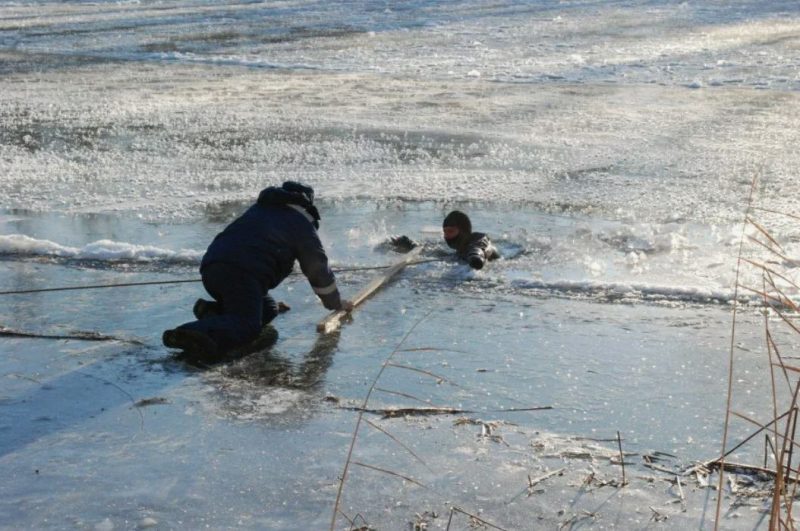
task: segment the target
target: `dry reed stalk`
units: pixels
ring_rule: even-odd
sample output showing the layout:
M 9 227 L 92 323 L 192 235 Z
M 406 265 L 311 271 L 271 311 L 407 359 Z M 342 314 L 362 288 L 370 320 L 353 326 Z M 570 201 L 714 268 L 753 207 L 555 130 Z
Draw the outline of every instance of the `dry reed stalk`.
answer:
M 452 349 L 441 347 L 418 347 L 416 348 L 403 349 L 398 352 L 448 352 L 461 354 L 472 355 L 476 353 L 467 351 Z
M 787 494 L 788 503 L 786 505 L 786 520 L 789 522 L 793 522 L 792 511 L 793 506 L 792 503 L 797 490 L 797 481 L 793 481 L 792 492 Z M 792 432 L 791 439 L 792 443 L 795 442 L 796 431 L 798 416 L 798 408 L 794 407 L 794 414 L 792 417 Z M 789 475 L 792 471 L 791 467 L 794 448 L 794 444 L 793 443 L 790 447 L 786 468 Z M 795 473 L 795 479 L 797 479 L 797 473 Z
M 393 418 L 411 416 L 444 415 L 484 413 L 495 413 L 518 412 L 550 410 L 554 408 L 551 406 L 540 406 L 524 408 L 492 409 L 488 409 L 479 411 L 448 407 L 426 407 L 422 408 L 408 407 L 380 408 L 366 408 L 359 406 L 340 406 L 341 409 L 346 409 L 358 411 L 364 413 L 380 414 L 385 418 Z
M 724 471 L 742 474 L 755 475 L 753 474 L 773 477 L 780 475 L 775 469 L 769 468 L 765 468 L 758 466 L 749 464 L 726 461 L 724 464 Z M 710 461 L 703 464 L 708 467 L 705 470 L 706 475 L 712 471 L 720 468 L 720 462 Z M 797 483 L 798 479 L 784 478 L 787 483 Z M 689 469 L 693 472 L 700 473 L 702 469 Z M 793 469 L 790 471 L 797 476 L 799 470 Z
M 623 487 L 627 484 L 625 472 L 625 468 L 624 457 L 622 449 L 621 440 L 621 436 L 619 431 L 617 431 L 617 439 L 619 450 L 620 458 L 620 462 L 622 469 L 622 482 L 621 486 Z
M 491 523 L 475 515 L 465 511 L 455 506 L 451 506 L 450 514 L 448 520 L 446 531 L 449 531 L 452 522 L 453 516 L 456 512 L 464 515 L 475 521 L 480 523 L 493 529 L 496 529 L 500 531 L 507 531 L 505 529 Z
M 746 219 L 746 221 L 756 228 L 759 231 L 774 245 L 783 252 L 785 250 L 766 229 L 754 220 L 749 215 Z
M 431 405 L 429 401 L 421 399 L 415 396 L 409 394 L 382 388 L 376 387 L 374 391 L 384 392 L 382 393 L 390 394 L 407 398 L 429 405 Z M 435 407 L 437 406 L 432 406 Z
M 791 382 L 788 374 L 789 366 L 784 362 L 784 358 L 780 355 L 780 350 L 777 345 L 768 326 L 766 327 L 766 335 L 768 351 L 768 355 L 774 352 L 778 360 L 777 364 L 771 361 L 771 355 L 770 358 L 770 362 L 771 366 L 777 365 L 781 367 L 785 378 L 788 390 L 791 390 Z M 790 369 L 800 373 L 800 368 L 791 367 Z M 776 404 L 774 408 L 776 411 Z
M 735 275 L 730 344 L 729 348 L 728 379 L 725 417 L 723 431 L 722 454 L 725 455 L 728 438 L 730 422 L 730 415 L 732 403 L 734 374 L 734 360 L 736 329 L 736 324 L 740 278 L 745 237 L 746 224 L 743 224 L 738 249 Z M 719 528 L 721 512 L 724 467 L 720 474 L 718 492 L 715 514 L 715 530 Z M 758 178 L 758 174 L 754 174 L 751 183 L 745 215 L 746 218 L 751 215 Z
M 340 510 L 341 498 L 343 491 L 356 442 L 364 412 L 359 410 L 356 424 L 353 433 L 347 456 L 337 492 L 334 508 L 331 520 L 330 531 L 334 531 L 336 522 L 336 517 Z M 422 323 L 432 312 L 432 309 L 416 322 L 414 324 L 402 338 L 395 349 L 389 355 L 381 366 L 366 395 L 363 402 L 363 409 L 366 409 L 370 397 L 388 363 L 402 345 L 414 331 L 418 325 Z
M 357 513 L 352 519 L 348 517 L 345 513 L 340 510 L 339 513 L 347 520 L 350 525 L 348 531 L 378 531 L 370 525 L 369 525 L 365 518 L 361 513 Z M 360 519 L 364 524 L 357 528 L 356 521 Z
M 797 215 L 762 207 L 753 207 L 754 210 L 758 210 L 783 216 L 798 220 L 800 220 L 800 216 Z
M 758 239 L 748 235 L 747 238 L 751 241 L 759 245 L 765 249 L 772 254 L 780 258 L 786 262 L 795 264 L 798 262 L 794 259 L 789 257 L 784 254 L 777 251 L 765 243 Z
M 773 457 L 777 454 L 769 436 L 769 434 L 765 434 L 764 451 L 764 458 L 763 467 L 766 468 L 768 464 L 768 455 L 770 455 L 769 451 L 771 450 Z
M 773 276 L 777 276 L 782 279 L 785 279 L 786 277 L 770 271 L 765 271 L 765 275 L 768 280 L 770 285 L 778 294 L 784 303 L 789 306 L 791 310 L 797 311 L 798 307 L 784 292 L 783 289 L 779 288 Z M 795 283 L 791 282 L 789 283 L 797 289 L 798 287 Z
M 396 477 L 397 477 L 414 484 L 427 489 L 428 487 L 420 482 L 408 476 L 386 469 L 356 461 L 352 461 L 352 464 L 383 473 Z
M 549 478 L 553 476 L 561 474 L 567 468 L 563 467 L 562 468 L 549 472 L 545 474 L 534 479 L 532 479 L 528 475 L 528 483 L 529 481 L 528 489 L 532 489 L 536 485 Z
M 800 286 L 794 281 L 770 267 L 765 264 L 760 263 L 750 259 L 742 258 L 742 262 L 743 261 L 761 270 L 777 277 L 786 282 L 791 286 L 800 290 Z
M 726 457 L 764 430 L 786 416 L 792 417 L 796 417 L 796 406 L 791 409 L 783 413 L 766 424 L 762 424 L 755 420 L 741 413 L 735 411 L 729 412 L 734 416 L 758 426 L 760 429 L 749 436 L 737 446 L 726 453 L 724 457 Z M 788 436 L 774 430 L 774 437 L 781 440 L 783 445 L 789 444 L 788 456 L 790 455 L 795 446 L 800 446 L 800 442 L 796 441 L 793 436 Z M 787 420 L 787 430 L 796 420 Z M 777 463 L 782 462 L 776 453 L 775 458 Z
M 642 465 L 653 470 L 659 471 L 673 475 L 678 476 L 680 473 L 676 471 L 668 469 L 665 467 L 648 462 L 644 462 Z
M 381 427 L 367 419 L 365 422 L 391 439 L 406 450 L 410 454 L 427 468 L 429 471 L 434 472 L 423 459 L 422 459 L 412 450 L 406 445 L 400 441 L 393 435 Z
M 792 384 L 788 372 L 800 372 L 800 368 L 787 365 L 780 353 L 780 349 L 770 328 L 769 312 L 765 311 L 765 336 L 770 368 L 772 401 L 773 405 L 773 421 L 767 425 L 772 425 L 773 440 L 781 442 L 779 451 L 773 446 L 769 435 L 765 435 L 764 467 L 767 465 L 767 451 L 769 446 L 775 459 L 775 481 L 770 512 L 770 529 L 787 527 L 793 529 L 792 502 L 796 495 L 798 487 L 797 482 L 798 472 L 792 469 L 792 462 L 795 446 L 799 443 L 795 440 L 798 414 L 797 400 L 800 380 L 792 393 Z M 797 283 L 772 268 L 754 261 L 747 261 L 762 271 L 762 291 L 744 287 L 761 295 L 765 308 L 770 308 L 795 334 L 800 334 L 800 330 L 788 317 L 783 310 L 785 308 L 798 313 L 798 306 L 778 285 L 776 277 L 797 290 Z M 797 264 L 796 260 L 789 258 L 782 247 L 764 226 L 747 216 L 747 221 L 766 237 L 780 252 L 758 239 L 749 237 L 749 239 L 790 264 Z M 775 376 L 775 367 L 781 367 L 791 397 L 790 408 L 784 413 L 778 416 L 777 395 L 778 387 Z M 778 421 L 786 417 L 783 435 L 778 430 Z M 785 507 L 785 518 L 781 517 L 781 507 Z M 791 492 L 784 486 L 788 483 L 792 484 Z
M 386 366 L 391 367 L 399 368 L 420 373 L 424 374 L 433 378 L 437 380 L 437 384 L 438 383 L 446 382 L 452 385 L 458 385 L 451 382 L 446 378 L 444 377 L 425 370 L 410 366 L 386 362 Z
M 799 328 L 791 322 L 785 314 L 779 310 L 775 308 L 771 308 L 775 313 L 777 315 L 796 333 L 800 334 L 800 328 Z
M 538 484 L 548 479 L 553 476 L 562 474 L 566 470 L 565 466 L 556 470 L 554 470 L 543 475 L 533 479 L 528 474 L 528 485 L 524 488 L 518 493 L 505 503 L 508 505 L 513 502 L 523 494 L 527 492 L 529 498 L 534 493 L 533 488 Z
M 764 334 L 767 339 L 767 356 L 769 360 L 769 371 L 772 387 L 772 416 L 777 426 L 778 412 L 778 402 L 776 389 L 779 388 L 775 384 L 775 367 L 772 362 L 772 353 L 777 351 L 774 344 L 770 340 L 772 336 L 769 329 L 769 313 L 764 311 Z M 766 277 L 762 269 L 761 276 L 761 285 L 764 290 L 765 302 L 766 304 Z M 789 375 L 783 366 L 783 373 L 786 377 L 786 383 L 791 387 L 791 383 L 789 380 Z M 782 365 L 783 361 L 778 354 L 778 360 Z
M 685 497 L 682 486 L 680 478 L 681 477 L 676 475 L 676 481 L 682 508 L 684 512 L 686 510 L 685 501 Z
M 731 413 L 747 421 L 756 424 L 760 428 L 755 432 L 742 441 L 736 446 L 728 451 L 722 456 L 710 462 L 715 462 L 723 459 L 735 451 L 743 446 L 760 433 L 765 430 L 785 416 L 789 414 L 788 410 L 779 416 L 780 417 L 775 418 L 768 423 L 763 425 L 752 419 L 734 412 Z
M 756 289 L 745 285 L 740 285 L 739 287 L 760 296 L 765 299 L 764 306 L 767 307 L 773 307 L 773 305 L 766 302 L 767 299 L 773 301 L 777 304 L 781 306 L 786 306 L 788 301 L 793 307 L 793 302 L 789 299 L 782 299 L 768 294 L 761 290 Z
M 792 422 L 789 418 L 786 423 L 784 436 L 776 465 L 776 483 L 773 491 L 772 504 L 770 514 L 770 527 L 772 528 L 775 522 L 786 523 L 781 519 L 780 512 L 780 507 L 785 502 L 787 507 L 791 506 L 792 499 L 785 499 L 788 494 L 784 486 L 787 480 L 791 480 L 791 469 L 786 470 L 785 460 L 788 452 L 786 446 L 789 440 L 789 433 Z M 798 391 L 800 391 L 800 380 L 799 380 L 794 392 L 791 403 L 792 407 L 791 411 L 796 411 Z

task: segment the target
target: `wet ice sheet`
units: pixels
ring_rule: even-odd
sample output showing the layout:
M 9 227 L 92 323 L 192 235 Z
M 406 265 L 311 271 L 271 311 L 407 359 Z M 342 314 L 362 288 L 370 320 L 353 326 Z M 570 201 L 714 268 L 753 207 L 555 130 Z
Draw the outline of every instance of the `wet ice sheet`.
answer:
M 341 508 L 350 519 L 358 514 L 377 527 L 396 528 L 421 519 L 442 530 L 453 505 L 505 528 L 523 528 L 533 515 L 541 525 L 560 525 L 574 518 L 599 527 L 651 525 L 651 505 L 669 526 L 708 521 L 715 502 L 713 490 L 701 488 L 694 477 L 685 478 L 685 513 L 668 474 L 645 467 L 642 455 L 662 455 L 657 466 L 677 471 L 718 454 L 724 407 L 726 352 L 730 315 L 725 304 L 623 304 L 496 289 L 487 278 L 465 278 L 463 266 L 448 262 L 417 265 L 365 305 L 339 335 L 320 342 L 312 324 L 325 314 L 304 281 L 293 277 L 276 294 L 294 308 L 277 323 L 281 337 L 275 349 L 205 373 L 172 362 L 158 341 L 162 324 L 182 323 L 199 291 L 198 284 L 12 297 L 0 313 L 1 323 L 25 330 L 96 330 L 133 336 L 146 345 L 17 339 L 3 339 L 2 386 L 3 434 L 0 466 L 12 481 L 3 483 L 2 515 L 22 527 L 132 527 L 149 523 L 182 528 L 244 526 L 277 529 L 327 528 L 356 421 L 352 406 L 360 406 L 382 363 L 392 357 L 368 405 L 372 409 L 440 406 L 464 411 L 455 415 L 383 419 L 367 413 L 358 438 Z M 118 269 L 9 259 L 1 263 L 5 287 L 120 279 Z M 741 326 L 754 337 L 744 367 L 753 378 L 742 386 L 741 411 L 764 411 L 766 376 L 758 312 L 746 313 Z M 725 505 L 726 526 L 750 528 L 762 518 L 763 495 L 736 509 Z M 620 468 L 614 463 L 616 431 L 621 433 L 631 485 L 622 491 L 604 483 L 620 479 Z M 370 271 L 340 274 L 343 291 L 354 292 L 369 279 Z M 132 271 L 126 278 L 162 278 L 190 274 L 174 264 L 166 271 Z M 387 257 L 370 246 L 345 252 L 344 240 L 332 240 L 338 256 Z M 386 212 L 387 227 L 408 225 L 407 212 Z M 528 480 L 565 468 L 528 492 Z M 757 449 L 747 447 L 736 458 L 759 458 Z M 504 413 L 500 410 L 543 406 L 553 409 Z M 341 220 L 341 213 L 330 212 L 329 221 Z

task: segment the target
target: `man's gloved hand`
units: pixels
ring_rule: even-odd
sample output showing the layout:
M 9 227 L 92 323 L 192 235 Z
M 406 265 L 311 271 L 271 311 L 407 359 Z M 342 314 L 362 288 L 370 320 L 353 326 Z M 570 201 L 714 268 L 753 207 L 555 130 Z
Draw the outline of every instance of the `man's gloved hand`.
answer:
M 394 236 L 389 239 L 390 243 L 393 249 L 397 252 L 406 253 L 418 246 L 418 243 L 414 241 L 406 235 L 402 235 L 400 236 Z
M 476 255 L 473 255 L 469 257 L 469 261 L 468 261 L 471 268 L 478 270 L 482 269 L 484 265 L 484 261 L 481 257 Z

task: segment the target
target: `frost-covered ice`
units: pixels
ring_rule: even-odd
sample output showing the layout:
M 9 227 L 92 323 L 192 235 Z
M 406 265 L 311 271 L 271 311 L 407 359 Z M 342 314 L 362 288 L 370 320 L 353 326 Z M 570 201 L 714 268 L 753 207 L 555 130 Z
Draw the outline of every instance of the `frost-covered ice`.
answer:
M 157 261 L 166 262 L 183 262 L 198 265 L 202 255 L 202 251 L 184 250 L 174 251 L 153 246 L 133 244 L 108 240 L 98 240 L 79 248 L 66 246 L 47 240 L 41 240 L 21 234 L 11 234 L 9 235 L 0 235 L 0 254 L 24 257 L 34 256 L 43 257 L 65 258 L 79 260 L 92 260 L 112 262 L 120 261 L 147 262 Z
M 541 526 L 702 527 L 713 519 L 714 492 L 697 484 L 684 513 L 676 509 L 674 491 L 660 479 L 615 492 L 582 484 L 591 473 L 602 481 L 615 477 L 614 443 L 588 449 L 581 437 L 608 439 L 622 432 L 626 452 L 668 452 L 675 467 L 715 456 L 720 447 L 732 300 L 744 301 L 735 346 L 741 357 L 734 408 L 756 418 L 770 410 L 763 328 L 759 276 L 737 261 L 744 233 L 743 258 L 780 270 L 783 295 L 797 302 L 800 231 L 797 216 L 800 119 L 800 9 L 795 1 L 505 2 L 220 2 L 181 0 L 166 2 L 0 2 L 0 291 L 192 278 L 209 240 L 266 186 L 294 178 L 315 186 L 323 217 L 321 232 L 346 295 L 359 289 L 373 273 L 357 269 L 393 260 L 380 245 L 389 235 L 406 234 L 426 244 L 426 257 L 440 257 L 439 224 L 448 210 L 461 207 L 498 245 L 505 257 L 478 273 L 450 260 L 417 265 L 364 307 L 332 343 L 315 338 L 312 324 L 325 313 L 301 277 L 294 276 L 276 293 L 294 308 L 278 325 L 282 337 L 273 350 L 210 373 L 196 373 L 166 360 L 160 330 L 186 320 L 200 285 L 188 284 L 7 296 L 0 305 L 0 326 L 61 335 L 78 329 L 141 339 L 147 346 L 13 338 L 0 341 L 0 472 L 0 524 L 16 528 L 327 528 L 355 419 L 353 411 L 391 351 L 418 322 L 397 362 L 447 378 L 440 382 L 394 366 L 381 379 L 373 407 L 430 404 L 479 411 L 460 424 L 452 418 L 379 419 L 358 437 L 356 461 L 417 478 L 430 489 L 356 465 L 345 488 L 343 512 L 385 529 L 406 528 L 417 519 L 444 529 L 447 507 L 458 505 L 508 529 L 525 528 L 533 513 Z M 727 507 L 725 528 L 763 525 L 762 505 Z M 563 466 L 569 469 L 541 491 L 516 497 L 529 480 Z M 499 416 L 489 410 L 553 404 L 554 410 Z M 777 254 L 754 243 L 765 229 L 782 246 Z M 754 178 L 751 215 L 759 223 L 743 225 Z M 414 448 L 412 459 L 386 433 Z M 671 519 L 656 523 L 650 505 Z M 737 457 L 759 459 L 748 447 Z M 636 460 L 637 474 L 653 474 Z M 141 408 L 138 400 L 164 398 Z

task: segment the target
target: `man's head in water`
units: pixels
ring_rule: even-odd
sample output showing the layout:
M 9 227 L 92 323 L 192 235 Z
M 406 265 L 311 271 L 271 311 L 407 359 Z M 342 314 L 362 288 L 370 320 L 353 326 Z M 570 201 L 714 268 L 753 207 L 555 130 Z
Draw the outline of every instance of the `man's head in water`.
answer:
M 444 238 L 448 246 L 454 249 L 459 250 L 463 249 L 468 242 L 472 231 L 471 221 L 467 215 L 459 211 L 451 211 L 445 218 L 443 222 L 443 232 Z

